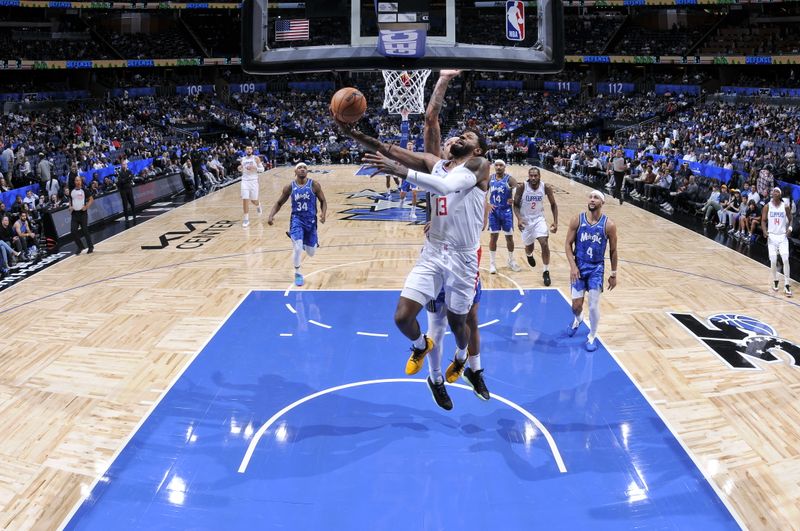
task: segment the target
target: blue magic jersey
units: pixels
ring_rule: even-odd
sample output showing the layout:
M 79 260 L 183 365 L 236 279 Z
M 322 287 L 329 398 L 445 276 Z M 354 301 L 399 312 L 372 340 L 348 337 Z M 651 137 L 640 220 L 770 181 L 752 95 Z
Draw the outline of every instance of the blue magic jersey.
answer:
M 511 209 L 509 202 L 512 196 L 512 190 L 509 184 L 510 174 L 504 174 L 502 178 L 498 180 L 495 175 L 490 179 L 489 188 L 489 200 L 490 204 L 497 208 Z
M 586 212 L 581 212 L 580 217 L 579 224 L 576 235 L 575 252 L 576 263 L 579 269 L 589 266 L 603 264 L 608 239 L 606 231 L 607 216 L 603 213 L 597 223 L 593 224 L 589 223 L 586 217 Z
M 306 182 L 303 186 L 298 185 L 296 181 L 292 181 L 292 190 L 291 194 L 292 206 L 292 215 L 304 218 L 316 218 L 316 209 L 317 199 L 312 186 L 314 181 L 308 178 Z

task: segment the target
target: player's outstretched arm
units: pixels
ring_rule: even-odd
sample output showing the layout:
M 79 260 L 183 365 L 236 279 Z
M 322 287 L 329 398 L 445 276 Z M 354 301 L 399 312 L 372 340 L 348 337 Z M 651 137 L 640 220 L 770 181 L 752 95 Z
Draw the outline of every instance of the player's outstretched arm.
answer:
M 389 143 L 385 143 L 358 130 L 351 125 L 334 118 L 340 129 L 345 135 L 350 137 L 362 144 L 367 150 L 384 155 L 408 167 L 418 171 L 430 171 L 439 159 L 427 153 L 417 153 Z
M 442 70 L 435 86 L 427 107 L 425 112 L 424 135 L 424 151 L 437 157 L 441 158 L 441 130 L 439 122 L 439 115 L 443 104 L 446 91 L 450 81 L 452 79 L 460 74 L 461 70 Z
M 565 242 L 565 252 L 570 268 L 570 276 L 573 283 L 577 281 L 579 276 L 579 270 L 575 259 L 574 250 L 574 246 L 576 241 L 577 231 L 579 224 L 579 216 L 575 216 L 571 219 Z
M 284 186 L 281 194 L 272 209 L 268 217 L 268 224 L 273 226 L 274 217 L 283 205 L 289 198 L 291 193 L 291 184 Z
M 550 229 L 552 233 L 556 233 L 558 226 L 558 209 L 553 189 L 551 185 L 545 183 L 545 192 L 549 200 L 553 217 L 553 222 L 551 225 Z
M 609 254 L 612 270 L 608 280 L 609 290 L 612 290 L 617 284 L 617 267 L 618 261 L 617 232 L 617 228 L 615 223 L 609 219 L 606 224 L 606 233 L 608 237 L 609 247 Z
M 320 204 L 320 222 L 324 224 L 326 220 L 327 208 L 327 202 L 323 192 L 320 184 L 316 181 L 314 181 L 312 186 L 312 190 L 313 190 Z
M 474 157 L 464 162 L 464 167 L 475 174 L 477 179 L 476 187 L 484 191 L 487 191 L 489 187 L 490 173 L 490 169 L 491 165 L 487 159 L 483 157 Z
M 480 186 L 482 175 L 488 176 L 488 161 L 480 158 L 476 170 L 481 174 L 477 176 L 473 169 L 476 165 L 465 164 L 448 173 L 445 177 L 436 176 L 411 169 L 396 161 L 392 160 L 378 152 L 377 154 L 366 154 L 364 159 L 367 164 L 382 172 L 400 177 L 423 189 L 440 195 L 444 195 Z M 485 163 L 481 166 L 480 159 Z M 484 180 L 483 185 L 487 186 Z

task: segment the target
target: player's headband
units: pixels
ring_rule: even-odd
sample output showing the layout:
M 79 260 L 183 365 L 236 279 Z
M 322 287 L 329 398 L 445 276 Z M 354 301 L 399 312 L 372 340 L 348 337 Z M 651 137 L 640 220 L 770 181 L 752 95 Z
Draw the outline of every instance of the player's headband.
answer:
M 295 169 L 297 169 L 301 167 L 306 167 L 307 169 L 307 164 L 303 162 L 300 162 L 296 164 Z
M 494 163 L 496 165 L 501 165 L 505 166 L 506 165 L 504 161 L 500 159 L 496 159 Z
M 605 201 L 605 197 L 603 193 L 597 190 L 594 190 L 590 192 L 589 197 L 594 197 L 598 198 L 603 204 Z
M 772 190 L 772 192 L 779 192 L 777 193 L 782 194 L 782 190 L 778 187 L 774 187 Z

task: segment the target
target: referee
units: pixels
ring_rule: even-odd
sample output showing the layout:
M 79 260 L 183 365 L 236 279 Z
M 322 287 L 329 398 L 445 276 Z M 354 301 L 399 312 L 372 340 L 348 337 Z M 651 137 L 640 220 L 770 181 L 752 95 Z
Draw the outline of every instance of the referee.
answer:
M 618 149 L 615 154 L 611 162 L 612 169 L 615 181 L 614 182 L 614 189 L 613 196 L 619 200 L 620 205 L 623 204 L 623 193 L 622 189 L 624 177 L 628 169 L 628 165 L 624 157 L 624 153 L 622 149 Z
M 135 225 L 136 219 L 133 188 L 134 182 L 134 175 L 128 168 L 128 161 L 123 159 L 121 163 L 121 168 L 117 177 L 117 186 L 120 194 L 125 220 L 129 221 L 131 216 Z
M 94 249 L 90 234 L 88 228 L 88 209 L 92 204 L 94 199 L 91 193 L 84 188 L 82 178 L 78 175 L 74 180 L 74 187 L 70 192 L 70 202 L 69 209 L 71 213 L 71 231 L 78 249 L 76 254 L 80 254 L 84 248 L 78 233 L 79 226 L 88 246 L 88 254 L 92 253 Z

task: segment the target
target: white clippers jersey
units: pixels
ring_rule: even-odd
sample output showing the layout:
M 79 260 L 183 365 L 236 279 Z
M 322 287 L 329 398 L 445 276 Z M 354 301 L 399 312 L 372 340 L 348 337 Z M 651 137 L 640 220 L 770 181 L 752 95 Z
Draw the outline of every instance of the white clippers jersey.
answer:
M 527 179 L 524 183 L 524 189 L 520 204 L 520 213 L 523 219 L 528 222 L 544 216 L 544 208 L 545 186 L 544 182 L 540 180 L 539 186 L 536 190 L 532 189 Z
M 483 225 L 485 198 L 486 192 L 475 186 L 467 190 L 456 192 L 442 196 L 431 194 L 431 228 L 429 232 L 429 238 L 432 243 L 445 244 L 461 250 L 476 250 L 480 245 L 480 236 Z M 443 177 L 447 175 L 449 170 L 445 166 L 446 160 L 439 160 L 432 170 L 432 175 Z
M 242 180 L 257 180 L 258 178 L 259 167 L 263 168 L 260 159 L 254 155 L 246 156 L 241 159 L 242 171 Z
M 769 205 L 768 216 L 768 233 L 770 237 L 780 239 L 786 237 L 788 222 L 786 214 L 785 205 L 783 202 L 776 207 L 771 200 L 768 204 Z

